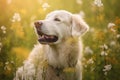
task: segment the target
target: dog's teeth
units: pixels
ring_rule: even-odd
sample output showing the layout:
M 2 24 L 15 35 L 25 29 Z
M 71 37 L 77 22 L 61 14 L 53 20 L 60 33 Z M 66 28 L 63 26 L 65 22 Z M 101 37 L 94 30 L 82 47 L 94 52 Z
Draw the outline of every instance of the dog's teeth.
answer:
M 42 35 L 41 38 L 44 38 L 44 35 Z

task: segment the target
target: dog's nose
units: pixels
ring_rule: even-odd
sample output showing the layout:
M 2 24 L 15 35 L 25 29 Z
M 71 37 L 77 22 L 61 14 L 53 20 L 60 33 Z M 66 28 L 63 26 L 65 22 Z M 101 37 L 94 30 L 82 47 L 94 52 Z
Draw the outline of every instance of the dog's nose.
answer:
M 34 22 L 34 24 L 37 29 L 41 27 L 43 23 L 41 22 L 43 21 L 38 21 Z

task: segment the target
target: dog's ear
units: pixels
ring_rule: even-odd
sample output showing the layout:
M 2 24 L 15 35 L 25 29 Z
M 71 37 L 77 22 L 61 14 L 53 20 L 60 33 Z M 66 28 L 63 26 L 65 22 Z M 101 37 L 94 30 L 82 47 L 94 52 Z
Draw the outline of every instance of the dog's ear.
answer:
M 80 15 L 74 14 L 72 16 L 72 36 L 77 36 L 78 37 L 82 35 L 86 32 L 88 31 L 89 27 L 86 23 L 82 18 Z

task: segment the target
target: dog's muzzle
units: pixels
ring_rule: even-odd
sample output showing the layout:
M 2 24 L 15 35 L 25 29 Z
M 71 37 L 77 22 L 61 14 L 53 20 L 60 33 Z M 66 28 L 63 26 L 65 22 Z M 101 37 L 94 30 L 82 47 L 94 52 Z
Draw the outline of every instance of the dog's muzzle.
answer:
M 42 21 L 38 21 L 34 23 L 38 36 L 39 39 L 37 40 L 42 44 L 47 44 L 55 42 L 58 40 L 58 37 L 54 35 L 49 35 L 42 32 L 41 28 L 43 24 L 43 22 Z

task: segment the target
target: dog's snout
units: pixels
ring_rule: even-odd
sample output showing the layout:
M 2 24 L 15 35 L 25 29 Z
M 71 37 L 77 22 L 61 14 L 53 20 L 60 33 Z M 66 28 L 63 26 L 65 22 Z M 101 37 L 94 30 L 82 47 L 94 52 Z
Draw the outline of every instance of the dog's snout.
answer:
M 41 22 L 43 21 L 36 21 L 38 22 L 34 22 L 34 24 L 37 29 L 41 27 L 43 23 Z

